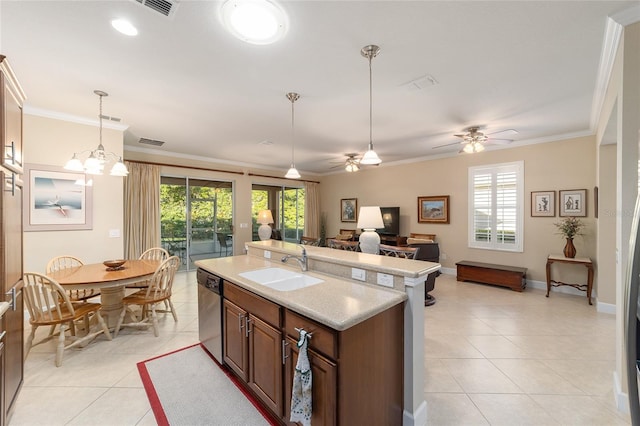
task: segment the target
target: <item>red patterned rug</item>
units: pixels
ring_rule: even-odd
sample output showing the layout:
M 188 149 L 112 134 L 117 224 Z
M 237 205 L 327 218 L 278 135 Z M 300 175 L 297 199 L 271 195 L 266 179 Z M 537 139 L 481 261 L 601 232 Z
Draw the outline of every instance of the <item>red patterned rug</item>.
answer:
M 274 425 L 278 424 L 237 381 L 237 378 L 224 367 L 217 363 L 199 343 L 191 346 L 137 363 L 137 366 L 158 425 Z

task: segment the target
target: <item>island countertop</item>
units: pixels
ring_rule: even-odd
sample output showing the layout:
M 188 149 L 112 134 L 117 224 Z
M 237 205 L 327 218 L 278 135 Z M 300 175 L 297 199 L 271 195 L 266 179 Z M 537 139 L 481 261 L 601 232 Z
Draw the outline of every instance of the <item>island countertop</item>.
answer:
M 247 290 L 339 331 L 345 330 L 391 307 L 403 302 L 407 299 L 406 293 L 388 288 L 372 286 L 312 271 L 302 272 L 298 269 L 280 262 L 249 255 L 240 255 L 221 258 L 199 260 L 195 262 L 196 266 L 232 282 Z M 277 291 L 242 277 L 239 273 L 270 267 L 278 267 L 322 279 L 322 283 L 291 291 Z

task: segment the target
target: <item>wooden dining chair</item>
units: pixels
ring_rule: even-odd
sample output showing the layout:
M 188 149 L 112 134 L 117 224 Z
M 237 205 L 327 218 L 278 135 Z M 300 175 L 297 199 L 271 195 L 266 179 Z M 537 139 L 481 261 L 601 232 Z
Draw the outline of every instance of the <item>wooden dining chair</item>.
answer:
M 85 302 L 72 302 L 66 292 L 58 282 L 43 274 L 27 272 L 23 276 L 24 285 L 23 289 L 24 299 L 29 315 L 29 321 L 32 328 L 26 344 L 26 355 L 32 347 L 51 339 L 58 335 L 58 343 L 56 351 L 55 366 L 61 367 L 64 350 L 90 342 L 103 332 L 108 340 L 113 340 L 108 328 L 100 313 L 101 304 L 97 303 Z M 85 327 L 85 336 L 79 337 L 73 333 L 70 337 L 71 343 L 67 344 L 66 330 L 75 330 L 74 321 L 84 319 Z M 33 344 L 36 331 L 39 326 L 52 326 L 51 330 L 48 336 Z M 92 332 L 89 325 L 92 317 L 97 319 L 100 329 Z M 54 333 L 55 325 L 60 325 L 59 333 Z
M 48 263 L 46 267 L 46 273 L 48 274 L 52 272 L 83 265 L 83 262 L 77 257 L 69 255 L 63 255 L 52 258 Z M 66 292 L 72 302 L 77 301 L 84 301 L 100 295 L 100 291 L 97 289 L 67 289 Z
M 152 260 L 163 261 L 170 257 L 169 253 L 166 249 L 159 247 L 153 247 L 155 248 L 150 248 L 143 252 L 139 257 L 140 260 Z M 126 285 L 125 288 L 146 289 L 149 285 L 151 279 L 146 279 Z
M 120 314 L 115 330 L 116 338 L 121 327 L 146 327 L 152 325 L 156 338 L 159 334 L 158 329 L 157 312 L 171 312 L 174 321 L 178 321 L 174 307 L 171 301 L 171 292 L 175 274 L 180 265 L 181 261 L 178 256 L 171 256 L 162 263 L 156 270 L 147 289 L 142 289 L 130 295 L 123 298 L 123 308 Z M 166 310 L 159 310 L 155 306 L 166 301 L 170 308 Z M 139 315 L 131 309 L 132 304 L 140 306 Z M 128 313 L 134 321 L 125 323 L 124 320 Z
M 415 259 L 419 251 L 419 247 L 402 247 L 380 244 L 379 249 L 380 254 L 386 256 L 402 258 L 411 259 Z

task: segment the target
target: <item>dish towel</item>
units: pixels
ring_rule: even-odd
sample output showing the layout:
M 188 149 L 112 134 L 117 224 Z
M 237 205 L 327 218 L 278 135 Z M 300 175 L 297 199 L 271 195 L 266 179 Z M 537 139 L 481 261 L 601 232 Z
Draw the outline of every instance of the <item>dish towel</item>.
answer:
M 290 421 L 295 422 L 299 422 L 304 426 L 311 426 L 312 404 L 312 376 L 310 364 L 307 352 L 308 341 L 309 337 L 306 331 L 300 330 L 300 339 L 297 344 L 299 352 L 294 374 L 293 381 Z

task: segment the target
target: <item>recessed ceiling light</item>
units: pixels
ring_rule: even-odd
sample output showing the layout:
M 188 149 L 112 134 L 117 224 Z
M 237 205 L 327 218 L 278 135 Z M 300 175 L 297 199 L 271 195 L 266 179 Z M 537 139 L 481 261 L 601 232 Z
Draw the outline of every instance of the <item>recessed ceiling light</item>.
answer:
M 111 21 L 112 27 L 121 33 L 130 36 L 137 36 L 138 32 L 137 28 L 132 25 L 129 21 L 122 19 L 116 19 Z
M 248 43 L 261 45 L 274 43 L 284 37 L 288 28 L 288 19 L 286 14 L 280 6 L 272 2 L 265 0 L 228 0 L 222 6 L 220 12 L 220 17 L 225 28 L 238 38 Z

